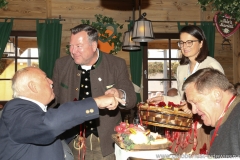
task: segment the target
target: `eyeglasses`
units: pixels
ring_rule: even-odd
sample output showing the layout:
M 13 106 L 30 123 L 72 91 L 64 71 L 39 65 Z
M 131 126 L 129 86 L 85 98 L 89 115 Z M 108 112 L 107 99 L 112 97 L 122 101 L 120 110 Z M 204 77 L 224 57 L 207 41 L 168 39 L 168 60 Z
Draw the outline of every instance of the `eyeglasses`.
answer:
M 182 48 L 184 46 L 184 42 L 185 43 L 187 47 L 191 47 L 193 44 L 193 42 L 196 42 L 200 40 L 188 40 L 185 42 L 181 41 L 177 42 L 179 48 Z

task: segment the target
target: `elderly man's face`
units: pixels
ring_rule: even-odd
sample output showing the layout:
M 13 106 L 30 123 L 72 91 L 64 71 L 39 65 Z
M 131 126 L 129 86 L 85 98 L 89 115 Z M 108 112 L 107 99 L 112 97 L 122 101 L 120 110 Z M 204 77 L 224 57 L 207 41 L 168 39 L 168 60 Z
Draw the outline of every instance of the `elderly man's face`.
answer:
M 205 125 L 214 127 L 217 120 L 218 120 L 219 116 L 219 107 L 215 101 L 215 98 L 213 98 L 213 94 L 211 91 L 207 93 L 201 94 L 197 92 L 193 83 L 190 83 L 186 88 L 185 92 L 186 94 L 187 100 L 192 106 L 192 110 L 193 114 L 198 114 L 201 118 L 203 121 Z
M 46 105 L 52 101 L 54 99 L 55 95 L 52 88 L 53 82 L 51 79 L 49 79 L 43 71 L 37 68 L 33 68 L 32 71 L 34 71 L 35 77 L 34 75 L 35 79 L 35 83 L 37 84 L 36 86 L 39 94 L 38 99 L 39 101 L 45 105 Z

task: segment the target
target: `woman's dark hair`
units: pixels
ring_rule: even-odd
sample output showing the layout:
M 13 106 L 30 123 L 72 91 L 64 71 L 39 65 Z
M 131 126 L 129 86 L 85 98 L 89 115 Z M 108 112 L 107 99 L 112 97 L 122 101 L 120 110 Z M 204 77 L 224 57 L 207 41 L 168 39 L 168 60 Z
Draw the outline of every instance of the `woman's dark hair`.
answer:
M 180 30 L 179 35 L 180 37 L 181 33 L 187 33 L 198 39 L 200 43 L 202 40 L 203 44 L 202 42 L 202 48 L 201 46 L 200 51 L 198 55 L 195 60 L 200 63 L 201 62 L 206 59 L 209 54 L 209 52 L 207 44 L 205 35 L 202 29 L 195 25 L 189 25 L 184 27 Z M 181 66 L 182 65 L 189 64 L 190 61 L 188 57 L 185 57 L 183 54 L 182 57 L 180 61 Z

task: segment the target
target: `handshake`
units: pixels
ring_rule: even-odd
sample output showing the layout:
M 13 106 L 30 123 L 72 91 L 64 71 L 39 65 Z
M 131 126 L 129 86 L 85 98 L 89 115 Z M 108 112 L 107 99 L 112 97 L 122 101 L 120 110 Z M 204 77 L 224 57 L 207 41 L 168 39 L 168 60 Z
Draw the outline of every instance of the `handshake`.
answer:
M 117 97 L 115 97 L 112 95 L 105 95 L 98 97 L 94 98 L 95 101 L 99 109 L 102 109 L 106 108 L 110 110 L 112 110 L 116 109 L 119 103 L 124 104 L 125 104 L 124 100 L 121 99 Z

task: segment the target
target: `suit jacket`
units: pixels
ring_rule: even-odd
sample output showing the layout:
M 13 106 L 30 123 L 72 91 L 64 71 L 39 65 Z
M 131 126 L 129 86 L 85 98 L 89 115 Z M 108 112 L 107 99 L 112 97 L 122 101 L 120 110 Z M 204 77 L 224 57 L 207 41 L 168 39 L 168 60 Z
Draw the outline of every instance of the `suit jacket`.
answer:
M 114 85 L 115 88 L 124 90 L 126 93 L 126 109 L 133 108 L 136 104 L 136 93 L 134 92 L 134 88 L 130 80 L 125 60 L 112 55 L 99 52 L 99 58 L 94 70 L 90 70 L 90 77 L 92 96 L 93 97 L 104 95 L 104 93 L 107 89 L 106 86 Z M 56 102 L 61 104 L 79 98 L 80 82 L 81 76 L 81 72 L 70 55 L 63 57 L 59 58 L 55 63 L 53 74 L 54 91 L 56 98 Z M 103 156 L 105 156 L 114 152 L 114 142 L 110 136 L 115 133 L 113 128 L 121 122 L 121 115 L 118 108 L 115 110 L 101 110 L 99 119 L 100 124 L 97 128 L 100 141 L 101 148 Z
M 240 123 L 240 96 L 237 96 L 234 100 L 230 105 L 223 117 L 221 124 L 214 140 L 210 149 L 209 154 L 210 155 L 212 155 L 214 159 L 221 158 L 227 158 L 231 159 L 235 158 L 239 159 L 240 153 L 240 127 L 239 129 Z M 216 128 L 210 132 L 212 137 Z
M 46 113 L 35 103 L 27 100 L 17 98 L 8 102 L 4 107 L 2 116 L 0 120 L 0 159 L 3 160 L 64 160 L 64 156 L 63 147 L 61 141 L 58 136 L 66 130 L 72 127 L 85 121 L 99 117 L 99 111 L 97 106 L 95 102 L 92 98 L 88 98 L 82 101 L 70 102 L 62 105 L 57 109 L 50 108 Z
M 164 96 L 164 100 L 167 104 L 169 102 L 167 101 L 173 102 L 177 104 L 179 104 L 182 99 L 183 99 L 184 93 L 182 90 L 182 86 L 185 80 L 190 76 L 189 71 L 189 65 L 179 65 L 177 69 L 177 83 L 178 95 L 176 96 L 170 97 L 168 96 Z M 217 69 L 221 72 L 224 73 L 224 71 L 222 67 L 218 61 L 217 61 L 213 58 L 208 56 L 205 60 L 200 63 L 197 69 L 197 70 L 209 67 L 211 67 L 215 69 Z

